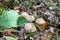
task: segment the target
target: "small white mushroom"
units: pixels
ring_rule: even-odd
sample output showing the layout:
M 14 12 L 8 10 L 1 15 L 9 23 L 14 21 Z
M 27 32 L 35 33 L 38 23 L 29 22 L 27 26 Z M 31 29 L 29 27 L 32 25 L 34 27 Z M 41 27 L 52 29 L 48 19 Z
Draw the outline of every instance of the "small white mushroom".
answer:
M 36 28 L 34 24 L 32 23 L 27 23 L 24 25 L 24 29 L 28 32 L 35 32 L 36 30 Z
M 26 12 L 22 12 L 21 15 L 25 17 L 28 17 L 30 15 Z
M 36 21 L 36 23 L 40 25 L 46 23 L 44 19 L 42 18 L 38 18 Z
M 21 15 L 25 17 L 27 21 L 32 22 L 35 20 L 34 16 L 30 15 L 26 12 L 22 12 Z
M 47 27 L 47 23 L 43 18 L 39 18 L 35 21 L 39 26 L 40 24 L 40 29 L 39 27 L 40 31 L 42 31 Z
M 25 17 L 27 21 L 32 22 L 35 20 L 34 16 L 30 15 L 32 16 Z

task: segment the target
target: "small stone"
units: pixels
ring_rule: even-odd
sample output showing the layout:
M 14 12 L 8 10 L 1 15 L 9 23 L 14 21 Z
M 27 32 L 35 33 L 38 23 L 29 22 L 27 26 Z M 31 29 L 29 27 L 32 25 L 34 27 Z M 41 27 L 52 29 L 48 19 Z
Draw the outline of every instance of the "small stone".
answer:
M 27 37 L 28 36 L 24 36 L 25 40 Z
M 56 7 L 49 7 L 50 10 L 54 10 L 58 8 Z
M 32 40 L 34 40 L 34 38 L 32 37 L 29 38 Z
M 37 7 L 33 5 L 33 9 L 36 10 L 37 10 Z
M 53 33 L 54 33 L 54 28 L 52 27 L 50 27 L 49 31 Z
M 15 10 L 19 9 L 20 7 L 19 6 L 15 6 L 14 9 Z
M 52 14 L 48 11 L 47 11 L 43 14 L 47 15 L 51 15 Z
M 48 32 L 48 30 L 45 30 L 45 32 Z

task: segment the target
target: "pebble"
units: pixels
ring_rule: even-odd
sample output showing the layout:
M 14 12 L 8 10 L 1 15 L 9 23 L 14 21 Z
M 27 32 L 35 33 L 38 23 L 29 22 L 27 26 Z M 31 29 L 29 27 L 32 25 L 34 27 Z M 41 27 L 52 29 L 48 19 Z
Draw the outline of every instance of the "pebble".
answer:
M 50 27 L 49 31 L 52 33 L 54 33 L 54 28 L 52 27 Z

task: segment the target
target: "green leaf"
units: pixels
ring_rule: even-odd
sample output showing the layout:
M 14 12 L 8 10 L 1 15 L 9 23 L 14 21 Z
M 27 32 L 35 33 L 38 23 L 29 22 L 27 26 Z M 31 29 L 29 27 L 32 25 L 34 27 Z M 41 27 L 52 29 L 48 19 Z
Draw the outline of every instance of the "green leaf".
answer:
M 32 34 L 31 30 L 29 33 L 28 31 L 28 37 L 24 40 L 29 40 L 31 35 L 32 35 Z
M 1 7 L 3 8 L 0 8 L 0 18 L 5 8 Z
M 57 40 L 60 40 L 60 32 L 58 32 L 58 36 Z
M 6 40 L 16 40 L 18 39 L 11 36 L 5 36 Z
M 48 7 L 52 6 L 50 3 L 46 5 L 46 8 L 50 8 Z
M 13 10 L 9 10 L 11 11 L 3 11 L 2 16 L 1 14 L 0 25 L 1 25 L 0 28 L 3 29 L 14 27 L 17 27 L 17 20 L 19 16 L 17 12 Z
M 31 8 L 33 4 L 32 2 L 29 2 L 27 6 L 29 7 L 27 8 Z
M 27 23 L 27 20 L 22 16 L 20 16 L 17 21 L 18 28 L 19 27 L 21 27 L 25 24 L 23 23 Z

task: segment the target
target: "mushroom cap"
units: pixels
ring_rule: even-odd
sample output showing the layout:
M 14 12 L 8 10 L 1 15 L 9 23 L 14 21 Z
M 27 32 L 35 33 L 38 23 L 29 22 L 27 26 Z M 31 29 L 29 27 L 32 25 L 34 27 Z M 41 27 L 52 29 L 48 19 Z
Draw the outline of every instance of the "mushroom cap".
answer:
M 40 25 L 46 23 L 44 19 L 42 18 L 38 18 L 36 21 L 36 23 Z
M 32 22 L 35 20 L 34 16 L 30 15 L 26 12 L 22 12 L 21 15 L 24 16 L 27 21 Z
M 27 23 L 24 25 L 24 29 L 28 32 L 35 32 L 36 30 L 36 28 L 34 24 L 32 23 Z

